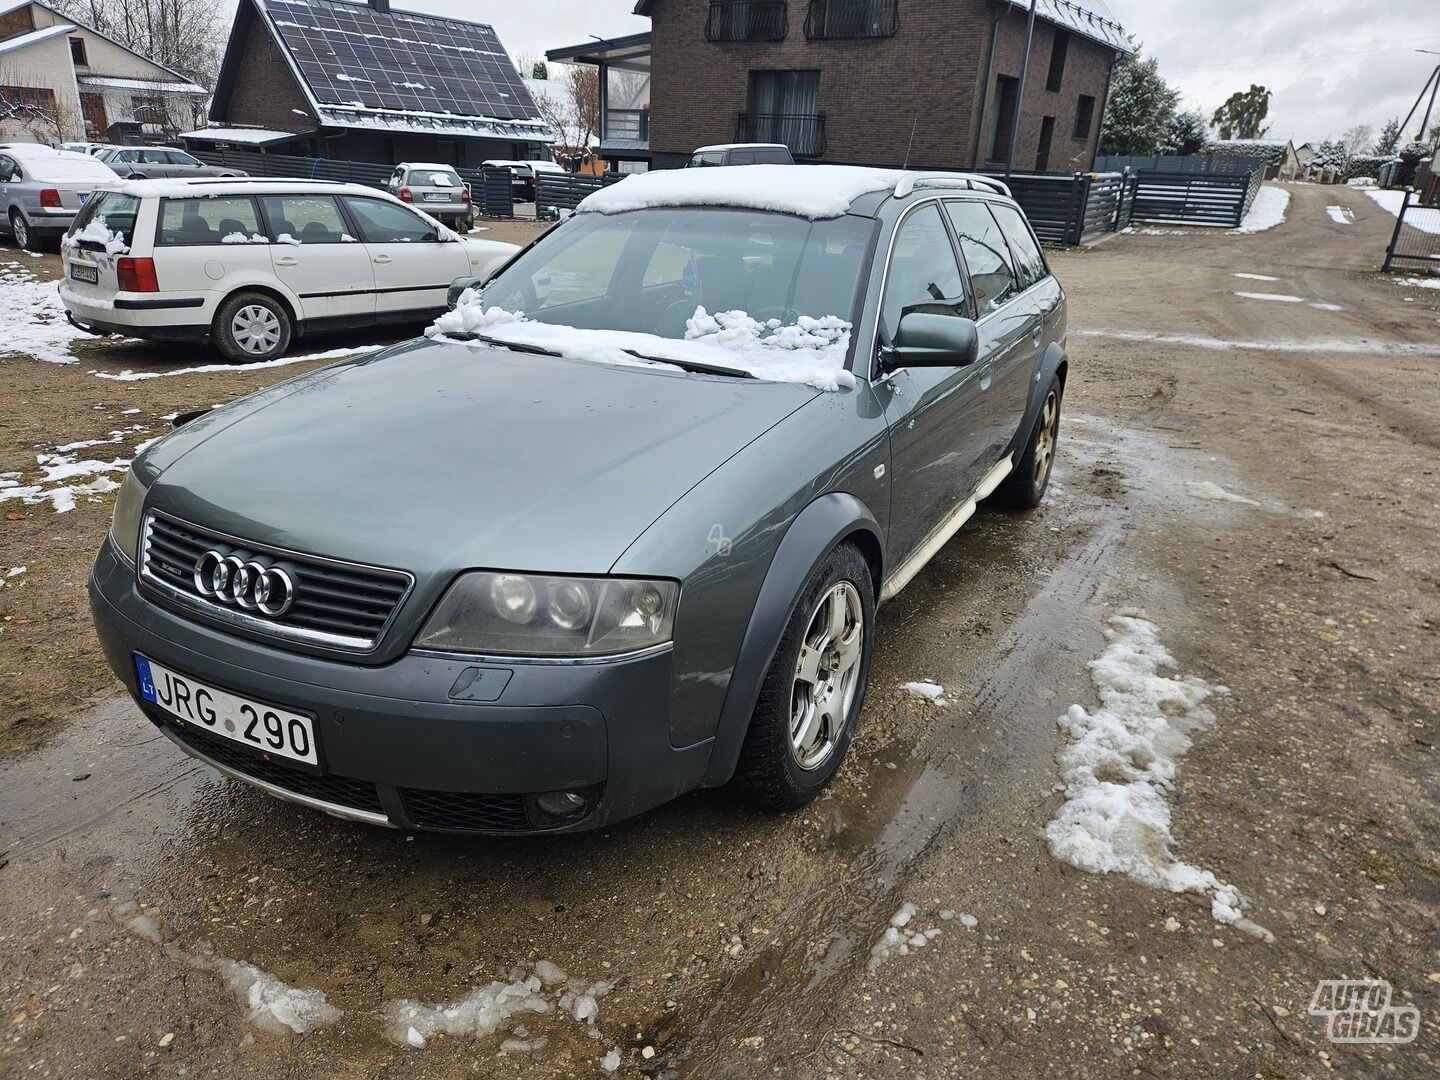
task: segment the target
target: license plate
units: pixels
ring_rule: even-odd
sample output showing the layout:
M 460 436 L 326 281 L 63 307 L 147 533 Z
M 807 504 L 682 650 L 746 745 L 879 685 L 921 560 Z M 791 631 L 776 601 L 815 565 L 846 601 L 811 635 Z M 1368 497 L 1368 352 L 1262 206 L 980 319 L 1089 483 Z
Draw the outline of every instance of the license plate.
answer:
M 137 654 L 134 658 L 142 697 L 182 721 L 265 754 L 301 762 L 318 768 L 319 761 L 312 719 L 307 716 L 231 694 Z
M 91 265 L 72 263 L 70 267 L 70 275 L 72 279 L 93 284 L 98 284 L 98 268 Z
M 447 193 L 433 193 L 424 193 L 424 200 L 434 202 L 449 202 L 453 198 Z

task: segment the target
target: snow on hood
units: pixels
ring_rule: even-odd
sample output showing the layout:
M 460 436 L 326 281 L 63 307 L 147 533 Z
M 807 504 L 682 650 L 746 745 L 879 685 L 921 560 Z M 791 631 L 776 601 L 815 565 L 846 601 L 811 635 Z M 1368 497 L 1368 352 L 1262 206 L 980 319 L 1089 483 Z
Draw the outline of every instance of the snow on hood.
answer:
M 652 171 L 633 175 L 591 194 L 578 205 L 575 212 L 615 213 L 652 207 L 717 206 L 788 213 L 814 220 L 842 216 L 857 197 L 875 191 L 892 190 L 903 174 L 896 171 L 849 166 L 769 164 Z
M 709 314 L 702 305 L 687 322 L 684 341 L 645 333 L 578 328 L 531 321 L 522 314 L 497 307 L 484 308 L 482 295 L 467 290 L 455 309 L 439 317 L 426 331 L 427 337 L 444 338 L 450 335 L 481 335 L 492 339 L 548 349 L 568 358 L 634 366 L 658 366 L 651 360 L 697 363 L 742 370 L 763 381 L 799 383 L 830 391 L 854 387 L 854 375 L 846 369 L 851 324 L 837 316 L 802 317 L 787 326 L 774 319 L 761 323 L 740 310 Z

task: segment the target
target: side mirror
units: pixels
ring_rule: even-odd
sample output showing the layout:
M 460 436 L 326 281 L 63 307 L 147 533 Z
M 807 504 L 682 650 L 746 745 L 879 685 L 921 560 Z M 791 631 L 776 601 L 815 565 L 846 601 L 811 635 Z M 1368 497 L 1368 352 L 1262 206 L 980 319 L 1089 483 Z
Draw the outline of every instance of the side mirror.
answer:
M 447 289 L 447 309 L 452 311 L 456 307 L 462 294 L 468 289 L 474 289 L 478 291 L 483 287 L 486 279 L 472 276 L 463 276 L 453 280 Z
M 885 366 L 888 370 L 903 367 L 964 367 L 975 363 L 979 354 L 979 338 L 977 325 L 972 319 L 912 311 L 901 318 L 894 344 L 885 357 Z

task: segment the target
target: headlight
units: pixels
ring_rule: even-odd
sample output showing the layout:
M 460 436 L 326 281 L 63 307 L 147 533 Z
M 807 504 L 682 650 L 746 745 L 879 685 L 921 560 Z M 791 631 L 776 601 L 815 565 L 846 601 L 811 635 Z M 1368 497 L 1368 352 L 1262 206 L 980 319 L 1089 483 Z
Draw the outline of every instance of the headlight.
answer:
M 490 572 L 467 572 L 450 588 L 415 642 L 419 648 L 482 654 L 551 657 L 601 656 L 629 652 L 670 641 L 678 590 L 676 582 L 613 578 L 584 578 Z
M 148 491 L 131 469 L 126 475 L 121 486 L 114 509 L 110 533 L 111 539 L 132 565 L 136 563 L 143 506 Z

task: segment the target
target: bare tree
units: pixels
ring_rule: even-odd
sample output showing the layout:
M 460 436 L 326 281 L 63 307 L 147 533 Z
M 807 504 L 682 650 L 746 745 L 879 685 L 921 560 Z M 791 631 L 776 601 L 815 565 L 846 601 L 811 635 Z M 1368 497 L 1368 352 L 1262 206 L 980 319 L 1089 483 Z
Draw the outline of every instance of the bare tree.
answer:
M 13 62 L 0 66 L 0 86 L 7 87 L 7 92 L 0 93 L 0 126 L 9 131 L 22 133 L 44 143 L 55 144 L 77 136 L 81 129 L 79 121 L 71 102 L 58 98 L 53 91 L 44 88 L 51 77 Z
M 555 136 L 554 148 L 558 152 L 591 156 L 591 143 L 600 130 L 600 103 L 598 71 L 590 66 L 567 65 L 562 78 L 548 80 L 532 94 L 541 117 L 551 129 Z
M 54 6 L 62 12 L 140 54 L 181 74 L 206 89 L 214 88 L 228 29 L 228 20 L 220 0 L 53 0 Z
M 1358 124 L 1343 132 L 1340 142 L 1351 156 L 1365 151 L 1372 143 L 1374 136 L 1374 128 L 1368 124 Z

